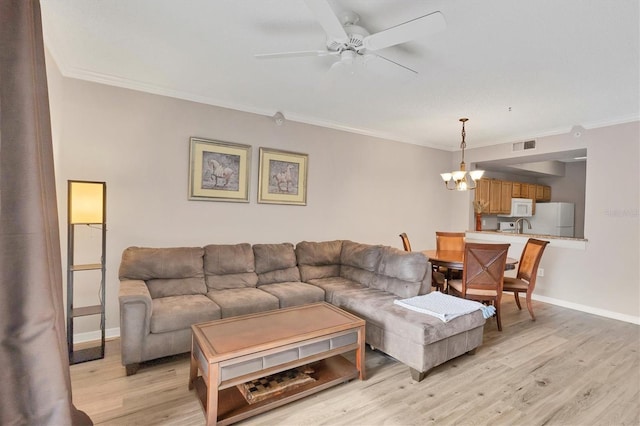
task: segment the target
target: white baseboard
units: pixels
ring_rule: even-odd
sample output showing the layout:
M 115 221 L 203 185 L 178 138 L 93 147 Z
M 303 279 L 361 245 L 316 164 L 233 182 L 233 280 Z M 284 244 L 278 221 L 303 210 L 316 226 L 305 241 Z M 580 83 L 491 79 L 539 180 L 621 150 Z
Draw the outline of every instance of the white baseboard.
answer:
M 96 330 L 98 331 L 94 331 L 74 334 L 74 343 L 79 343 L 95 341 L 101 339 L 101 334 L 100 330 Z M 108 329 L 105 330 L 105 338 L 112 338 L 120 336 L 120 327 Z
M 640 317 L 636 317 L 631 315 L 622 314 L 617 312 L 601 309 L 553 298 L 533 294 L 531 299 L 571 309 L 587 313 L 609 318 L 635 324 L 640 326 Z

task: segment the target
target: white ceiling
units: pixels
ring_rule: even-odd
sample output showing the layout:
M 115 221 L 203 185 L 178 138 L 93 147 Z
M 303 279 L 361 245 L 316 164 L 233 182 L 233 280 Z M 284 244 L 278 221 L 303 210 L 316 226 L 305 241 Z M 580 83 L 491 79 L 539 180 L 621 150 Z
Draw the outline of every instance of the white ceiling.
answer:
M 41 0 L 45 41 L 63 75 L 272 116 L 278 110 L 288 119 L 449 150 L 460 148 L 460 117 L 467 116 L 467 145 L 471 148 L 568 132 L 575 124 L 588 128 L 637 120 L 640 116 L 640 13 L 638 0 L 544 0 L 538 1 L 516 0 L 328 0 L 334 10 L 349 9 L 361 15 L 360 25 L 374 33 L 434 11 L 441 11 L 448 23 L 445 31 L 381 51 L 386 57 L 420 72 L 414 78 L 393 65 L 370 64 L 353 76 L 329 72 L 333 57 L 311 57 L 259 60 L 253 54 L 325 48 L 325 34 L 303 0 Z

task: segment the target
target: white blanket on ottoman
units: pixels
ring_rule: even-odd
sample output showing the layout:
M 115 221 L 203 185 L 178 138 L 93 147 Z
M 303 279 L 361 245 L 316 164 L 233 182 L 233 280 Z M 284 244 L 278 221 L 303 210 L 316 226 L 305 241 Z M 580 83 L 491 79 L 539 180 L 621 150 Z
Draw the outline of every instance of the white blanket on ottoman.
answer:
M 423 295 L 401 300 L 395 300 L 394 303 L 405 308 L 418 312 L 434 316 L 445 322 L 449 321 L 456 317 L 470 313 L 480 309 L 482 311 L 484 318 L 488 318 L 495 314 L 495 307 L 491 306 L 486 306 L 481 303 L 437 292 L 433 292 Z

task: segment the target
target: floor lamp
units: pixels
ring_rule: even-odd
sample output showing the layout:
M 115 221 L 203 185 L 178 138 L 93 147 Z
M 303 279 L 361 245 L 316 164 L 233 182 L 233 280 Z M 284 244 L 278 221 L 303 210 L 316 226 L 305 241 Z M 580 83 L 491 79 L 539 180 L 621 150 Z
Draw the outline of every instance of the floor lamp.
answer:
M 105 340 L 105 271 L 106 233 L 106 182 L 68 180 L 68 220 L 67 283 L 67 340 L 70 364 L 72 364 L 104 358 Z M 78 224 L 98 228 L 101 232 L 101 253 L 99 262 L 86 264 L 75 264 L 75 228 Z M 98 293 L 99 304 L 86 306 L 75 306 L 74 301 L 74 274 L 80 272 L 97 270 L 101 271 L 101 278 Z M 101 337 L 100 345 L 74 351 L 74 318 L 83 317 L 99 314 Z

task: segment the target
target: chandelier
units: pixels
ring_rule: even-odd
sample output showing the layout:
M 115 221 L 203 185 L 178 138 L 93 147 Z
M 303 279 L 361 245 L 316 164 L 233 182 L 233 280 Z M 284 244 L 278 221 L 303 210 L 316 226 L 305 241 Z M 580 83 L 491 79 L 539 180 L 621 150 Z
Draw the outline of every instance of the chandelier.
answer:
M 465 129 L 465 123 L 469 118 L 461 118 L 458 120 L 462 122 L 462 141 L 460 145 L 462 152 L 462 159 L 459 170 L 448 173 L 442 173 L 441 176 L 445 183 L 446 188 L 449 190 L 454 190 L 463 191 L 476 189 L 476 181 L 481 178 L 484 172 L 483 170 L 471 170 L 467 176 L 466 167 L 464 160 L 464 151 L 466 147 L 465 136 L 466 136 Z M 448 184 L 453 180 L 453 188 Z

